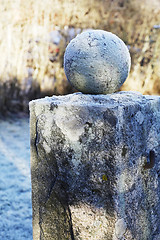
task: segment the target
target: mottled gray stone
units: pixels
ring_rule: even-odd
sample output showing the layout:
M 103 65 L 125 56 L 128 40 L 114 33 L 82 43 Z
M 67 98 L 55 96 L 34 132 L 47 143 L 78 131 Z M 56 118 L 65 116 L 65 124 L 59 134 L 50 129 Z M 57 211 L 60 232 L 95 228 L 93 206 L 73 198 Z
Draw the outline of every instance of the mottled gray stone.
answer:
M 115 224 L 115 232 L 118 239 L 121 239 L 126 231 L 127 226 L 124 220 L 125 219 L 118 219 L 116 223 Z
M 78 90 L 84 93 L 96 94 L 100 94 L 113 93 L 119 89 L 126 79 L 130 70 L 131 61 L 130 56 L 128 49 L 122 40 L 114 34 L 101 30 L 89 30 L 80 34 L 70 42 L 66 49 L 64 57 L 64 68 L 67 78 L 72 85 Z
M 48 240 L 53 239 L 58 240 L 84 240 L 88 239 L 97 240 L 159 240 L 155 237 L 160 236 L 160 164 L 159 160 L 160 152 L 160 97 L 154 96 L 144 96 L 138 93 L 130 92 L 122 92 L 108 95 L 88 95 L 77 93 L 65 96 L 54 96 L 32 101 L 30 105 L 31 149 L 32 202 L 33 210 L 33 240 Z

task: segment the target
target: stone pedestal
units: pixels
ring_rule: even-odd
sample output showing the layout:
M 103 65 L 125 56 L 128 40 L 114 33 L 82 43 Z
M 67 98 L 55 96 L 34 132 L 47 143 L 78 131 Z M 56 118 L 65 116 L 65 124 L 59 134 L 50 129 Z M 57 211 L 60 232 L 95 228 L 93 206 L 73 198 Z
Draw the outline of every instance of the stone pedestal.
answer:
M 130 92 L 120 92 L 115 94 L 105 95 L 87 95 L 79 93 L 63 96 L 40 99 L 30 102 L 31 151 L 32 200 L 33 208 L 33 240 L 116 240 L 120 239 L 133 240 L 160 240 L 160 124 L 160 97 L 152 96 L 144 96 L 138 93 Z

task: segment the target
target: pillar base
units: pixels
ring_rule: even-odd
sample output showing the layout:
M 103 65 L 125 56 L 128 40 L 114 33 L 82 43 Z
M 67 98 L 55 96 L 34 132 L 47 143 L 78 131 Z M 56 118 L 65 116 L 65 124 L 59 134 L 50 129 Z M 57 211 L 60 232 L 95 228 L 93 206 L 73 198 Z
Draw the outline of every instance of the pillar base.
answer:
M 159 239 L 160 229 L 160 165 L 159 161 L 160 151 L 160 97 L 154 96 L 144 96 L 135 92 L 119 92 L 114 94 L 104 95 L 86 95 L 81 93 L 41 99 L 30 102 L 31 155 L 32 198 L 33 214 L 33 240 L 48 240 L 53 239 L 58 240 L 106 240 L 116 240 L 120 239 L 133 240 L 155 240 Z

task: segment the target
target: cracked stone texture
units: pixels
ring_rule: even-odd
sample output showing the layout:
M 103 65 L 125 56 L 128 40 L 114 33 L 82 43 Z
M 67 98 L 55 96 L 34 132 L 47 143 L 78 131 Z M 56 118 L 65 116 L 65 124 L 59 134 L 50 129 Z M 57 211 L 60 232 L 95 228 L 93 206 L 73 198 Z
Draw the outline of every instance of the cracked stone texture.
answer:
M 69 82 L 78 90 L 84 93 L 97 94 L 101 94 L 112 93 L 118 90 L 124 82 L 128 76 L 130 70 L 131 60 L 129 52 L 127 47 L 121 39 L 114 34 L 103 30 L 88 30 L 76 36 L 68 45 L 65 52 L 64 59 L 64 68 L 66 76 Z
M 87 95 L 79 93 L 63 96 L 48 97 L 30 102 L 31 153 L 32 200 L 33 214 L 33 240 L 40 240 L 88 240 L 152 240 L 159 239 L 160 233 L 160 164 L 159 160 L 160 152 L 160 96 L 146 96 L 133 92 L 119 92 L 114 94 L 104 95 Z

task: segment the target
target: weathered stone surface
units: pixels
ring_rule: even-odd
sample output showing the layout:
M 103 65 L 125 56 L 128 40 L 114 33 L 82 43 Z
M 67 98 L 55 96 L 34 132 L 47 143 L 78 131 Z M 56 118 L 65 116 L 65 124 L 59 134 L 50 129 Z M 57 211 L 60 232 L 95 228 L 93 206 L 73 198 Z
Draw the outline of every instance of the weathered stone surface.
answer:
M 100 30 L 89 30 L 80 34 L 70 42 L 66 49 L 64 57 L 64 68 L 67 78 L 72 85 L 78 90 L 84 93 L 97 94 L 101 94 L 112 93 L 118 90 L 123 83 L 126 79 L 130 70 L 131 60 L 129 52 L 127 47 L 121 39 L 114 34 L 106 31 Z
M 116 240 L 120 239 L 131 240 L 157 240 L 160 233 L 160 164 L 159 160 L 160 152 L 160 97 L 152 96 L 144 96 L 140 94 L 131 92 L 121 92 L 116 94 L 104 95 L 86 95 L 79 93 L 65 96 L 53 97 L 33 101 L 30 103 L 31 149 L 32 200 L 33 208 L 33 240 L 48 240 L 53 239 L 58 240 L 88 240 Z

